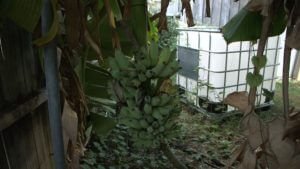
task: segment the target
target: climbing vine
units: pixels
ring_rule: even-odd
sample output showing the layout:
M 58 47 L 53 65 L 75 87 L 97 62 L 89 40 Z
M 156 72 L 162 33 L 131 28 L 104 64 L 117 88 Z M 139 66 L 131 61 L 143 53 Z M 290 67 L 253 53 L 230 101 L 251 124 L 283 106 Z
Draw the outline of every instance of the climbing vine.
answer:
M 256 12 L 259 13 L 258 18 L 262 18 L 261 26 L 259 33 L 254 36 L 259 37 L 257 55 L 252 57 L 252 62 L 254 66 L 254 71 L 247 74 L 247 82 L 250 87 L 249 96 L 247 92 L 235 92 L 227 96 L 225 100 L 226 103 L 235 107 L 242 111 L 244 115 L 241 121 L 241 125 L 242 131 L 246 139 L 234 153 L 229 166 L 233 165 L 234 161 L 239 161 L 239 167 L 246 169 L 269 168 L 282 168 L 293 169 L 298 168 L 300 156 L 298 151 L 299 147 L 297 140 L 299 137 L 298 131 L 300 130 L 299 126 L 299 112 L 294 109 L 289 109 L 288 85 L 289 81 L 288 74 L 290 65 L 289 60 L 291 52 L 291 46 L 296 47 L 295 45 L 291 45 L 291 38 L 295 44 L 297 39 L 291 37 L 293 32 L 294 33 L 299 29 L 296 20 L 299 20 L 300 15 L 290 12 L 295 9 L 299 10 L 299 2 L 273 1 L 261 1 L 251 0 L 241 12 L 248 12 L 249 16 Z M 269 122 L 265 122 L 255 113 L 255 103 L 257 87 L 263 82 L 263 77 L 260 73 L 260 70 L 265 67 L 267 61 L 264 52 L 267 40 L 270 35 L 274 35 L 274 30 L 282 27 L 287 27 L 286 34 L 286 40 L 284 52 L 283 85 L 283 90 L 284 116 L 275 119 Z M 224 35 L 228 41 L 232 40 L 235 41 L 238 33 L 243 24 L 235 22 L 240 19 L 236 16 L 225 26 Z M 230 37 L 226 29 L 234 25 L 237 29 L 235 35 Z M 238 38 L 241 40 L 250 40 L 254 37 L 248 35 Z M 285 9 L 284 17 L 277 17 Z M 282 33 L 283 30 L 277 33 Z M 287 17 L 289 20 L 285 21 Z

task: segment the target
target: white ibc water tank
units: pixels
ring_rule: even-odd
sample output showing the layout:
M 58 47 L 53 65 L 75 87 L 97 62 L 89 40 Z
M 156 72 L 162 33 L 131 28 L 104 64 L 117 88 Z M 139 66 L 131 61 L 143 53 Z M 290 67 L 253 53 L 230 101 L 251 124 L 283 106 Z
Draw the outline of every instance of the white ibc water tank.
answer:
M 198 52 L 199 61 L 197 70 L 198 72 L 198 79 L 192 79 L 181 73 L 178 74 L 177 79 L 178 84 L 189 92 L 200 98 L 205 98 L 209 101 L 215 103 L 221 102 L 227 95 L 235 91 L 249 91 L 249 87 L 246 83 L 246 74 L 249 72 L 253 72 L 253 66 L 251 62 L 251 57 L 257 54 L 257 43 L 255 44 L 246 41 L 242 42 L 235 42 L 228 45 L 221 34 L 219 29 L 205 28 L 200 28 L 194 29 L 179 29 L 180 33 L 178 41 L 178 48 L 183 48 L 193 50 L 197 50 Z M 267 57 L 267 66 L 259 72 L 263 75 L 264 79 L 263 83 L 258 87 L 257 98 L 257 106 L 261 105 L 265 102 L 265 98 L 262 94 L 262 87 L 272 92 L 275 88 L 277 67 L 279 63 L 278 56 L 281 49 L 281 43 L 280 36 L 268 38 L 267 46 L 264 53 Z M 179 55 L 179 60 L 185 54 L 178 51 Z M 196 69 L 187 65 L 182 65 L 183 67 L 187 67 L 190 69 Z M 187 59 L 188 55 L 183 58 Z M 194 103 L 198 104 L 197 101 Z

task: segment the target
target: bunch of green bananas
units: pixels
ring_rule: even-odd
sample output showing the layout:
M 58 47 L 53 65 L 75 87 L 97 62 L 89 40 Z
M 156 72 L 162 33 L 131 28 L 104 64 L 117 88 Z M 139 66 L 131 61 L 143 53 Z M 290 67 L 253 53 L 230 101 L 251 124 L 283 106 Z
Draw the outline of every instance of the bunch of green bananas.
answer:
M 130 129 L 134 142 L 137 146 L 148 147 L 155 147 L 159 145 L 162 140 L 171 138 L 178 134 L 178 127 L 175 123 L 174 120 L 180 112 L 178 93 L 168 93 L 160 91 L 159 90 L 162 84 L 161 82 L 169 78 L 180 69 L 178 61 L 176 59 L 176 52 L 166 48 L 160 49 L 156 43 L 152 42 L 148 48 L 143 48 L 131 58 L 118 51 L 115 53 L 115 57 L 109 58 L 109 63 L 111 70 L 112 77 L 120 84 L 126 105 L 121 108 L 119 115 L 120 123 L 127 125 Z

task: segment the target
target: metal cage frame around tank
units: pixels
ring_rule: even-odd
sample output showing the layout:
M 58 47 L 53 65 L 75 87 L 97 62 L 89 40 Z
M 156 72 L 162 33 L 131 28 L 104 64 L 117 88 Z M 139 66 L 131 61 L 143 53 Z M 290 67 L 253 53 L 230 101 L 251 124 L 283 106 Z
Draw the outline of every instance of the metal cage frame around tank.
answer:
M 240 77 L 241 71 L 252 72 L 253 68 L 254 67 L 250 67 L 251 59 L 252 55 L 250 54 L 254 52 L 256 53 L 257 49 L 251 49 L 251 44 L 248 50 L 242 50 L 242 42 L 237 42 L 240 43 L 240 51 L 228 51 L 228 44 L 226 44 L 226 52 L 215 52 L 211 50 L 212 43 L 211 36 L 212 33 L 221 33 L 220 29 L 216 28 L 210 30 L 200 29 L 179 28 L 178 30 L 180 34 L 177 41 L 177 49 L 181 48 L 185 48 L 193 50 L 199 50 L 198 63 L 200 59 L 200 52 L 208 52 L 208 68 L 203 68 L 198 66 L 197 71 L 198 76 L 200 71 L 207 71 L 207 80 L 208 78 L 207 84 L 210 84 L 210 79 L 211 73 L 224 73 L 224 83 L 223 87 L 218 87 L 213 89 L 223 89 L 222 100 L 226 97 L 225 92 L 226 88 L 236 87 L 236 91 L 240 91 L 239 88 L 241 86 L 245 86 L 245 90 L 249 92 L 249 86 L 245 83 L 239 83 L 239 78 L 247 78 L 245 77 Z M 268 51 L 275 50 L 275 54 L 274 63 L 263 68 L 262 76 L 265 77 L 266 68 L 271 67 L 273 71 L 272 73 L 272 77 L 268 79 L 264 78 L 263 82 L 267 81 L 271 81 L 271 90 L 276 90 L 274 85 L 277 78 L 276 74 L 277 68 L 279 65 L 278 59 L 279 57 L 279 53 L 282 48 L 280 45 L 280 36 L 277 36 L 276 41 L 276 48 L 271 48 L 265 49 L 264 54 L 268 56 Z M 211 60 L 211 53 L 220 54 L 225 54 L 225 71 L 218 71 L 210 70 Z M 195 105 L 201 109 L 207 112 L 208 111 L 200 107 L 199 102 L 200 97 L 199 96 L 199 87 L 203 87 L 203 85 L 199 85 L 199 77 L 197 78 L 196 83 L 196 88 L 197 86 L 196 92 L 193 92 L 186 90 L 188 87 L 188 79 L 193 80 L 196 80 L 185 77 L 186 82 L 185 86 L 179 86 L 186 92 L 195 96 L 196 96 Z M 238 69 L 228 70 L 227 64 L 228 62 L 228 55 L 231 53 L 239 53 Z M 200 32 L 204 32 L 209 33 L 209 50 L 204 50 L 200 48 L 201 39 Z M 197 32 L 198 36 L 198 48 L 196 49 L 190 47 L 189 42 L 189 34 L 186 32 L 191 32 L 189 31 Z M 262 100 L 262 92 L 263 94 L 264 82 L 262 85 L 258 88 L 258 92 L 256 102 L 258 108 L 269 106 L 273 103 L 271 102 L 260 104 Z M 229 72 L 233 72 L 237 70 L 238 77 L 237 84 L 233 85 L 226 85 L 227 75 Z M 241 60 L 242 52 L 248 52 L 249 54 L 247 59 L 248 63 L 247 68 L 241 68 Z M 184 33 L 186 37 L 186 46 L 181 46 L 180 37 Z M 210 87 L 207 87 L 206 96 L 207 101 L 208 99 L 210 89 L 211 91 Z M 177 84 L 180 84 L 178 75 L 182 76 L 180 71 L 176 77 Z M 181 56 L 178 55 L 179 61 Z M 268 45 L 268 41 L 266 45 Z

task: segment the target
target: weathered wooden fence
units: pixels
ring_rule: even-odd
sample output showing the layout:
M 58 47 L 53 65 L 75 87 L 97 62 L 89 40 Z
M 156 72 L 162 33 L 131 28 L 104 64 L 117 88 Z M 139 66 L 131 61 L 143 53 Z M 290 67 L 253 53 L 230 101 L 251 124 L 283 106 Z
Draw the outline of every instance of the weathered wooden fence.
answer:
M 52 154 L 49 127 L 47 105 L 46 106 L 47 97 L 43 88 L 43 72 L 40 66 L 39 57 L 35 55 L 32 46 L 32 35 L 21 28 L 18 27 L 12 23 L 7 21 L 0 27 L 0 67 L 0 169 L 52 169 Z

